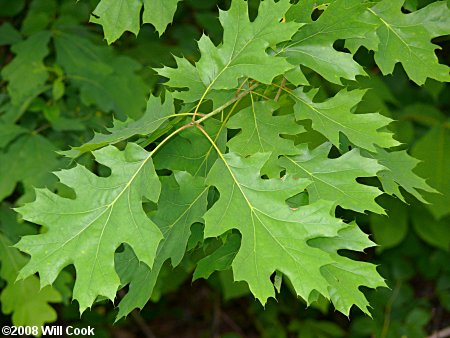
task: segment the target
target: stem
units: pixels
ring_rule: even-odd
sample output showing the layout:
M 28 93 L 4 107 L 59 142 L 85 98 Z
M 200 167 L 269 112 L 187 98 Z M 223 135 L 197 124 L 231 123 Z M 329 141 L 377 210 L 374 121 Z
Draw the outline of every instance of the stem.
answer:
M 233 106 L 228 113 L 225 118 L 224 120 L 222 115 L 222 122 L 221 120 L 222 123 L 220 128 L 215 137 L 213 141 L 215 143 L 226 124 L 231 115 L 234 111 L 236 107 L 240 101 L 239 100 L 235 102 Z M 208 159 L 209 155 L 214 148 L 211 144 L 211 146 L 206 154 L 204 159 L 199 167 L 195 173 L 194 176 L 197 176 L 201 167 L 205 162 Z M 222 114 L 223 114 L 224 109 L 223 111 L 222 109 Z
M 221 157 L 224 161 L 225 163 L 225 160 L 222 153 L 218 147 L 207 132 L 205 131 L 201 125 L 196 124 L 196 126 L 205 136 L 209 141 L 214 148 L 218 153 L 219 157 Z
M 144 319 L 140 316 L 139 312 L 135 310 L 133 310 L 131 314 L 135 322 L 136 322 L 140 329 L 144 334 L 146 338 L 156 338 L 156 337 L 151 329 L 147 324 Z
M 234 97 L 221 106 L 217 108 L 211 112 L 205 115 L 201 118 L 197 120 L 196 119 L 196 124 L 198 124 L 202 122 L 212 116 L 220 112 L 235 102 L 241 99 L 248 94 L 260 84 L 254 84 L 249 88 L 243 92 L 242 92 L 238 95 Z
M 282 81 L 281 82 L 280 86 L 276 95 L 274 99 L 275 102 L 278 101 L 279 98 L 281 94 L 282 90 L 282 87 L 283 89 L 286 83 L 286 78 L 283 77 Z
M 198 110 L 199 108 L 206 96 L 213 84 L 214 84 L 215 80 L 206 88 L 206 89 L 201 98 L 200 99 L 199 103 L 196 105 L 194 113 L 192 117 L 192 122 L 194 122 L 196 121 L 196 117 L 198 114 Z
M 390 318 L 393 304 L 399 293 L 401 285 L 401 281 L 397 281 L 395 288 L 392 295 L 387 303 L 385 308 L 384 319 L 382 330 L 380 337 L 384 338 L 387 336 L 390 323 Z
M 168 136 L 161 141 L 151 152 L 149 156 L 150 157 L 152 157 L 154 154 L 156 152 L 170 139 L 174 136 L 180 132 L 193 126 L 197 124 L 196 122 L 191 122 L 185 125 L 184 125 L 173 132 Z
M 238 88 L 235 95 L 237 96 L 240 92 L 245 84 L 249 79 L 250 78 L 246 78 L 243 82 Z
M 52 127 L 48 124 L 45 124 L 32 131 L 33 136 L 34 135 L 38 134 L 42 131 L 49 128 L 50 127 Z

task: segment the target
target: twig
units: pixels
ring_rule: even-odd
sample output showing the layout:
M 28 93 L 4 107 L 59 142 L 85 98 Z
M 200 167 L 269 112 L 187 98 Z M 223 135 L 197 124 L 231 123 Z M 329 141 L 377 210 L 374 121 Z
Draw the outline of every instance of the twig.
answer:
M 32 132 L 34 135 L 38 134 L 42 131 L 49 128 L 50 126 L 49 124 L 45 124 L 41 126 L 36 129 Z
M 235 94 L 236 97 L 240 92 L 245 84 L 249 79 L 250 78 L 246 78 L 243 82 L 238 88 Z
M 195 121 L 196 124 L 198 124 L 210 117 L 218 113 L 240 99 L 245 96 L 256 88 L 260 84 L 255 84 L 243 92 L 242 91 L 239 95 L 235 96 L 224 104 L 211 112 L 205 115 L 201 118 Z
M 218 332 L 220 328 L 221 308 L 220 300 L 219 296 L 216 295 L 214 301 L 213 319 L 211 327 L 211 336 L 214 337 L 219 337 L 219 336 Z
M 153 332 L 142 317 L 141 317 L 139 312 L 135 309 L 136 310 L 133 310 L 131 314 L 133 318 L 133 319 L 137 324 L 142 332 L 144 333 L 145 337 L 150 338 L 156 338 L 156 337 Z
M 385 338 L 387 335 L 390 323 L 390 319 L 392 308 L 393 305 L 399 293 L 401 285 L 401 281 L 397 281 L 396 285 L 391 297 L 390 298 L 385 307 L 384 320 L 382 331 L 380 336 L 381 338 Z
M 450 337 L 450 326 L 445 328 L 439 331 L 435 332 L 431 335 L 426 338 L 443 338 Z
M 146 338 L 157 338 L 151 329 L 147 324 L 138 311 L 136 309 L 131 312 L 132 319 L 136 322 L 140 329 L 144 334 Z M 122 289 L 118 291 L 119 298 L 123 298 L 125 295 L 125 291 Z
M 242 337 L 245 338 L 245 335 L 243 331 L 235 321 L 226 313 L 222 311 L 221 314 L 221 316 L 225 323 L 227 324 Z
M 286 83 L 286 78 L 283 77 L 282 81 L 281 82 L 280 86 L 276 95 L 274 99 L 275 102 L 278 101 L 279 98 L 281 94 L 282 90 L 284 87 Z

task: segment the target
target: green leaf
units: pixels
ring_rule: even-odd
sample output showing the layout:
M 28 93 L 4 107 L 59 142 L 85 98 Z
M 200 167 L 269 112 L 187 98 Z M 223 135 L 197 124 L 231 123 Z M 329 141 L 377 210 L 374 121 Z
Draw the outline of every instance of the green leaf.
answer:
M 21 135 L 27 132 L 27 129 L 15 124 L 3 123 L 0 119 L 0 149 L 5 147 L 6 146 L 13 140 L 20 135 Z
M 21 41 L 22 40 L 22 36 L 21 35 L 9 22 L 4 22 L 0 27 L 0 46 L 7 45 L 15 44 Z
M 144 10 L 142 18 L 143 23 L 148 23 L 152 24 L 160 35 L 164 32 L 168 24 L 171 22 L 177 8 L 179 0 L 101 0 L 95 9 L 91 17 L 90 21 L 99 24 L 103 27 L 105 37 L 109 45 L 117 40 L 126 30 L 137 35 L 140 28 L 140 13 L 144 5 Z
M 32 187 L 52 186 L 55 180 L 53 175 L 49 174 L 50 170 L 59 168 L 59 162 L 56 157 L 55 150 L 55 146 L 42 136 L 35 134 L 27 134 L 20 137 L 9 146 L 2 151 L 0 149 L 0 173 L 8 173 L 8 175 L 0 175 L 0 201 L 12 194 L 18 182 L 23 182 L 27 194 L 21 197 L 21 201 L 27 201 L 33 196 L 28 194 L 32 193 Z
M 14 243 L 19 241 L 20 237 L 36 233 L 36 230 L 34 226 L 28 223 L 24 222 L 19 222 L 17 213 L 13 210 L 11 205 L 5 202 L 0 204 L 0 231 L 9 239 Z
M 364 286 L 372 288 L 383 287 L 387 287 L 383 279 L 378 273 L 375 265 L 369 263 L 356 261 L 338 254 L 338 250 L 344 249 L 356 251 L 363 251 L 364 249 L 376 245 L 369 240 L 367 235 L 362 232 L 354 222 L 346 228 L 339 231 L 338 236 L 331 238 L 319 238 L 309 241 L 310 245 L 329 253 L 335 261 L 334 263 L 321 267 L 321 273 L 331 285 L 329 289 L 330 298 L 337 310 L 348 316 L 352 305 L 355 305 L 370 317 L 369 304 L 363 293 L 358 288 Z
M 378 148 L 376 154 L 370 154 L 369 156 L 375 159 L 388 170 L 379 171 L 378 176 L 383 186 L 384 191 L 389 194 L 394 195 L 401 199 L 404 203 L 405 200 L 399 189 L 399 185 L 423 203 L 427 203 L 422 196 L 418 189 L 431 193 L 438 193 L 438 191 L 430 187 L 425 180 L 413 172 L 413 170 L 420 161 L 409 155 L 406 150 L 389 152 L 381 148 Z
M 47 286 L 41 289 L 39 285 L 39 278 L 33 275 L 23 280 L 16 281 L 19 271 L 26 263 L 28 259 L 15 248 L 12 247 L 12 242 L 0 232 L 0 277 L 6 281 L 7 285 L 2 291 L 0 297 L 0 301 L 2 305 L 2 312 L 6 315 L 12 314 L 12 321 L 15 326 L 42 326 L 46 323 L 52 322 L 57 319 L 57 313 L 48 303 L 60 303 L 62 299 L 60 294 L 51 286 Z
M 333 46 L 335 40 L 351 38 L 361 35 L 373 29 L 373 26 L 361 19 L 361 15 L 367 7 L 369 3 L 359 0 L 338 0 L 330 3 L 327 8 L 316 21 L 309 22 L 299 29 L 290 42 L 282 46 L 279 52 L 281 56 L 286 56 L 288 61 L 293 64 L 309 67 L 331 82 L 341 84 L 341 78 L 355 80 L 356 75 L 367 75 L 362 67 L 354 60 L 352 54 L 337 51 Z M 301 12 L 290 17 L 295 20 L 302 19 L 298 17 Z M 314 10 L 311 6 L 310 11 Z
M 392 138 L 392 133 L 383 130 L 392 121 L 391 119 L 376 113 L 358 114 L 352 113 L 352 108 L 356 106 L 362 99 L 365 93 L 365 90 L 358 90 L 348 91 L 344 89 L 339 92 L 333 97 L 323 102 L 314 103 L 311 97 L 315 92 L 305 93 L 301 88 L 293 91 L 288 91 L 291 96 L 295 101 L 294 111 L 297 120 L 311 119 L 312 123 L 312 127 L 328 138 L 335 146 L 339 147 L 339 133 L 343 133 L 355 145 L 369 150 L 376 151 L 375 145 L 389 148 L 400 144 Z
M 424 193 L 424 198 L 430 203 L 427 207 L 435 217 L 439 219 L 446 215 L 450 214 L 450 175 L 447 174 L 450 167 L 450 158 L 448 154 L 450 154 L 450 130 L 443 124 L 431 129 L 421 138 L 417 141 L 412 150 L 412 155 L 422 161 L 417 167 L 416 172 L 423 177 L 426 178 L 430 185 L 438 190 L 441 194 L 430 194 Z
M 430 213 L 424 208 L 417 205 L 412 211 L 411 219 L 414 229 L 419 236 L 427 243 L 443 250 L 450 251 L 450 246 L 449 217 L 446 217 L 438 220 L 434 219 Z
M 208 279 L 211 274 L 216 271 L 221 271 L 229 269 L 239 249 L 240 245 L 240 236 L 236 234 L 232 234 L 226 238 L 225 243 L 211 254 L 201 259 L 197 264 L 196 270 L 194 272 L 192 280 L 194 281 L 200 278 Z
M 151 159 L 151 154 L 131 142 L 123 152 L 111 145 L 93 153 L 98 162 L 111 168 L 111 175 L 107 177 L 98 177 L 80 165 L 72 169 L 55 173 L 62 183 L 75 189 L 76 199 L 63 198 L 47 190 L 36 190 L 37 200 L 18 209 L 24 219 L 48 227 L 48 232 L 34 236 L 24 236 L 16 246 L 21 250 L 31 255 L 31 261 L 20 271 L 19 278 L 25 278 L 39 271 L 42 286 L 52 284 L 61 270 L 69 264 L 73 264 L 77 272 L 77 277 L 74 288 L 74 299 L 78 300 L 81 313 L 94 302 L 97 296 L 101 295 L 113 300 L 120 282 L 114 268 L 114 252 L 124 242 L 132 247 L 140 261 L 152 267 L 156 252 L 156 248 L 162 237 L 160 230 L 146 215 L 142 207 L 142 201 L 144 197 L 152 201 L 157 201 L 160 191 L 160 183 L 156 175 Z
M 172 20 L 177 8 L 179 0 L 143 0 L 144 4 L 144 10 L 142 19 L 144 23 L 149 23 L 153 25 L 158 33 L 162 35 Z
M 71 147 L 71 149 L 60 153 L 68 157 L 75 158 L 86 152 L 92 151 L 110 144 L 114 144 L 137 135 L 149 135 L 155 131 L 168 120 L 169 116 L 173 115 L 175 111 L 172 97 L 168 92 L 164 103 L 161 102 L 161 98 L 151 96 L 148 101 L 146 111 L 142 117 L 136 120 L 130 118 L 123 122 L 119 120 L 115 120 L 112 128 L 107 128 L 108 134 L 95 133 L 93 138 L 83 145 L 76 147 Z
M 65 90 L 65 86 L 63 80 L 60 78 L 59 78 L 53 82 L 52 92 L 53 98 L 56 102 L 57 101 L 64 95 Z
M 271 156 L 262 171 L 271 177 L 278 176 L 281 169 L 277 162 L 280 155 L 293 155 L 298 153 L 298 149 L 294 145 L 294 141 L 283 138 L 281 135 L 295 135 L 305 130 L 302 126 L 296 124 L 293 114 L 278 116 L 272 115 L 280 106 L 274 102 L 266 101 L 262 101 L 254 102 L 252 99 L 252 104 L 248 107 L 240 111 L 235 115 L 231 117 L 227 124 L 227 128 L 232 129 L 241 129 L 241 132 L 230 140 L 227 144 L 230 150 L 243 156 L 251 155 L 260 152 L 271 152 Z
M 333 159 L 328 158 L 331 146 L 328 142 L 310 152 L 305 143 L 298 151 L 302 154 L 294 157 L 283 157 L 280 162 L 282 166 L 287 169 L 287 173 L 296 177 L 309 179 L 313 182 L 307 187 L 310 202 L 321 200 L 333 201 L 342 207 L 360 212 L 367 210 L 383 214 L 385 210 L 375 202 L 375 198 L 379 196 L 382 192 L 377 188 L 359 183 L 356 179 L 360 177 L 372 177 L 385 168 L 375 161 L 361 156 L 358 149 L 354 149 L 337 158 Z
M 408 211 L 407 206 L 398 199 L 385 194 L 380 200 L 380 204 L 387 209 L 387 215 L 382 215 L 370 214 L 370 226 L 375 242 L 380 246 L 376 248 L 378 252 L 397 246 L 404 239 L 408 232 Z
M 225 301 L 233 299 L 242 297 L 247 295 L 251 295 L 251 293 L 246 282 L 241 281 L 239 282 L 234 281 L 233 273 L 231 269 L 227 270 L 221 271 L 218 272 L 221 289 L 223 292 L 223 297 Z
M 409 14 L 403 14 L 401 10 L 404 0 L 383 0 L 369 10 L 370 14 L 375 17 L 369 20 L 377 21 L 379 26 L 376 32 L 376 38 L 373 34 L 367 38 L 373 40 L 368 43 L 368 47 L 375 50 L 375 60 L 383 74 L 391 74 L 396 63 L 400 62 L 411 80 L 420 85 L 424 84 L 427 78 L 432 78 L 444 82 L 450 81 L 450 69 L 447 65 L 439 64 L 435 51 L 440 47 L 430 41 L 434 38 L 450 34 L 450 11 L 444 1 L 438 1 L 422 9 Z
M 201 176 L 205 177 L 218 157 L 212 145 L 196 127 L 184 130 L 165 144 L 163 151 L 157 153 L 154 160 L 156 169 L 168 169 L 178 171 L 186 171 L 195 176 Z M 223 123 L 214 119 L 206 120 L 204 128 L 215 140 L 216 144 L 221 150 L 225 150 L 227 134 Z
M 25 0 L 19 0 L 11 2 L 10 0 L 0 0 L 0 16 L 13 16 L 21 12 L 22 10 L 25 6 Z
M 330 277 L 328 266 L 340 263 L 342 259 L 322 248 L 315 248 L 309 245 L 309 241 L 315 238 L 337 237 L 339 230 L 348 226 L 331 215 L 334 210 L 331 202 L 321 201 L 301 207 L 297 210 L 291 210 L 285 202 L 286 199 L 303 191 L 311 182 L 306 179 L 296 179 L 287 174 L 283 179 L 261 179 L 260 170 L 271 154 L 260 153 L 244 158 L 229 152 L 218 159 L 208 175 L 207 183 L 216 186 L 220 193 L 220 198 L 205 215 L 205 237 L 216 237 L 231 229 L 238 229 L 242 236 L 241 247 L 232 264 L 234 280 L 247 282 L 251 291 L 262 304 L 266 303 L 267 298 L 275 296 L 274 286 L 269 277 L 277 270 L 291 281 L 297 295 L 309 302 L 309 296 L 315 290 L 327 297 L 333 297 L 338 311 L 347 312 L 346 304 L 355 301 L 360 306 L 358 286 L 348 282 L 345 294 L 345 305 L 328 289 L 337 287 Z M 371 286 L 379 277 L 375 277 L 360 285 Z M 359 262 L 355 262 L 350 268 L 359 267 Z M 346 249 L 346 243 L 339 243 Z M 326 273 L 321 273 L 324 268 Z
M 87 105 L 95 105 L 105 112 L 113 111 L 123 119 L 128 116 L 135 119 L 142 115 L 148 95 L 148 87 L 137 73 L 141 70 L 142 66 L 134 60 L 125 56 L 116 56 L 109 48 L 96 45 L 86 37 L 62 31 L 58 31 L 54 39 L 58 64 L 63 68 L 72 84 L 79 88 L 82 102 Z
M 26 16 L 22 22 L 21 28 L 21 32 L 26 35 L 31 35 L 47 29 L 50 25 L 54 21 L 57 14 L 57 0 L 33 0 L 29 5 L 27 9 Z
M 45 84 L 48 77 L 48 73 L 43 62 L 49 51 L 47 46 L 50 39 L 50 32 L 42 31 L 31 36 L 27 39 L 13 45 L 11 49 L 16 55 L 12 62 L 3 68 L 1 74 L 5 80 L 9 82 L 7 89 L 12 101 L 13 105 L 19 105 L 31 96 L 34 96 L 34 92 Z
M 176 172 L 173 176 L 161 178 L 162 186 L 162 190 L 158 205 L 158 209 L 152 219 L 158 226 L 163 235 L 163 239 L 160 243 L 156 252 L 155 260 L 153 265 L 140 264 L 138 268 L 132 277 L 130 287 L 128 292 L 119 304 L 119 312 L 116 319 L 118 319 L 127 315 L 135 308 L 143 308 L 152 295 L 158 276 L 163 265 L 166 260 L 170 259 L 173 267 L 176 267 L 181 261 L 185 253 L 188 240 L 191 233 L 190 228 L 193 223 L 200 221 L 206 210 L 208 189 L 205 185 L 204 178 L 198 177 L 193 177 L 189 174 L 185 172 Z
M 105 37 L 109 45 L 110 44 L 119 38 L 125 31 L 129 31 L 137 35 L 140 27 L 140 13 L 142 6 L 142 0 L 101 0 L 95 9 L 90 20 L 91 22 L 99 24 L 103 27 Z
M 310 319 L 305 320 L 300 322 L 294 319 L 289 325 L 289 331 L 297 332 L 297 338 L 323 338 L 344 337 L 345 333 L 343 329 L 335 323 L 322 320 Z
M 295 23 L 281 23 L 280 21 L 288 9 L 290 5 L 288 0 L 282 0 L 276 3 L 272 0 L 262 1 L 256 18 L 252 23 L 248 16 L 247 3 L 243 0 L 233 0 L 229 11 L 220 11 L 219 20 L 224 28 L 223 43 L 216 47 L 206 35 L 202 36 L 198 43 L 201 55 L 200 59 L 195 66 L 184 59 L 176 59 L 178 68 L 174 69 L 166 67 L 157 70 L 159 74 L 170 79 L 165 85 L 175 88 L 189 88 L 189 92 L 180 92 L 176 97 L 180 98 L 187 102 L 193 102 L 205 97 L 212 90 L 232 89 L 237 88 L 239 78 L 248 77 L 269 85 L 275 77 L 283 73 L 293 67 L 283 58 L 269 55 L 266 51 L 269 47 L 273 47 L 279 43 L 288 40 L 296 32 L 300 25 Z

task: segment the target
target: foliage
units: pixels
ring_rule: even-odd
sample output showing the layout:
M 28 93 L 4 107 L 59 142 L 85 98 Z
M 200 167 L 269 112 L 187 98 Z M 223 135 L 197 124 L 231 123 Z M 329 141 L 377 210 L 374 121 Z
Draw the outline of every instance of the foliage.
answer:
M 254 317 L 253 327 L 261 336 L 338 337 L 346 336 L 421 337 L 445 325 L 431 321 L 430 304 L 438 304 L 443 319 L 450 310 L 448 254 L 450 247 L 448 154 L 450 145 L 448 114 L 449 99 L 449 61 L 450 9 L 445 1 L 416 1 L 390 0 L 276 1 L 112 0 L 70 2 L 53 0 L 0 1 L 1 84 L 0 103 L 0 243 L 1 310 L 16 325 L 41 325 L 58 319 L 52 303 L 63 303 L 68 310 L 71 298 L 77 301 L 79 313 L 90 316 L 91 308 L 105 307 L 108 299 L 118 305 L 115 321 L 181 287 L 186 280 L 205 280 L 227 300 L 251 294 L 257 301 L 245 310 Z M 415 282 L 433 285 L 437 293 L 423 296 L 417 307 L 413 306 Z M 329 309 L 329 304 L 353 321 L 345 325 Z M 300 318 L 293 309 L 310 305 Z

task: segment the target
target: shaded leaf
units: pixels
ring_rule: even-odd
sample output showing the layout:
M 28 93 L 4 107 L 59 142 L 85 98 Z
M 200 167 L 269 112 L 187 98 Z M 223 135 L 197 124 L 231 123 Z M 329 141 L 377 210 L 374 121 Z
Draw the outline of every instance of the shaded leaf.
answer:
M 71 147 L 71 150 L 60 152 L 62 154 L 69 157 L 75 158 L 86 152 L 92 151 L 110 144 L 114 144 L 127 139 L 133 136 L 140 135 L 144 136 L 152 133 L 167 121 L 169 116 L 173 115 L 175 111 L 172 97 L 168 93 L 164 103 L 162 103 L 160 98 L 152 96 L 148 99 L 146 111 L 142 117 L 136 120 L 130 118 L 123 122 L 119 120 L 114 120 L 114 124 L 112 128 L 107 128 L 108 134 L 94 133 L 94 137 L 89 141 L 82 145 L 77 147 Z
M 58 31 L 54 39 L 56 51 L 56 61 L 65 71 L 72 84 L 79 88 L 82 102 L 88 106 L 94 104 L 105 112 L 113 111 L 123 119 L 127 116 L 136 119 L 142 115 L 148 93 L 147 86 L 137 72 L 141 70 L 141 65 L 131 58 L 124 56 L 115 56 L 111 49 L 94 44 L 86 37 L 62 31 Z
M 42 31 L 31 36 L 27 39 L 14 44 L 11 49 L 17 55 L 11 62 L 1 70 L 1 74 L 5 80 L 9 82 L 7 89 L 14 105 L 19 105 L 31 96 L 34 96 L 34 92 L 45 84 L 48 77 L 48 73 L 43 62 L 44 58 L 48 55 L 49 51 L 47 46 L 50 39 L 50 33 L 46 31 Z
M 434 127 L 430 130 L 421 138 L 417 141 L 412 150 L 412 155 L 422 161 L 416 168 L 416 172 L 427 180 L 431 186 L 438 190 L 441 194 L 430 194 L 424 193 L 424 198 L 430 203 L 426 206 L 436 218 L 441 218 L 450 213 L 450 175 L 447 174 L 450 167 L 450 158 L 448 154 L 450 154 L 450 130 L 443 125 Z
M 212 145 L 197 128 L 188 128 L 180 133 L 165 144 L 164 150 L 156 154 L 154 162 L 157 169 L 168 169 L 178 171 L 186 171 L 195 176 L 201 176 L 206 177 L 214 162 L 218 157 Z M 205 129 L 213 138 L 216 144 L 221 150 L 225 150 L 225 146 L 227 134 L 223 123 L 213 119 L 205 121 Z
M 437 191 L 429 186 L 424 179 L 415 174 L 413 170 L 420 161 L 409 155 L 406 150 L 389 152 L 381 148 L 378 148 L 376 153 L 368 155 L 375 159 L 388 170 L 379 171 L 378 176 L 383 186 L 384 191 L 389 194 L 394 195 L 401 199 L 404 203 L 405 200 L 399 189 L 399 185 L 423 203 L 427 203 L 422 196 L 418 189 L 431 193 L 437 193 Z
M 19 271 L 26 263 L 29 260 L 15 248 L 12 247 L 12 242 L 0 232 L 0 277 L 5 280 L 7 284 L 0 294 L 0 299 L 2 312 L 6 315 L 12 314 L 12 321 L 15 326 L 42 326 L 46 323 L 52 322 L 57 319 L 57 313 L 48 303 L 60 303 L 62 299 L 60 294 L 51 286 L 47 286 L 41 289 L 39 285 L 39 278 L 33 275 L 23 280 L 16 281 Z
M 279 107 L 275 102 L 265 101 L 252 102 L 252 104 L 248 107 L 240 111 L 235 115 L 231 117 L 227 124 L 227 128 L 232 129 L 241 129 L 241 132 L 230 140 L 227 144 L 230 150 L 243 156 L 251 155 L 260 152 L 270 152 L 271 156 L 263 169 L 263 173 L 267 173 L 271 177 L 278 176 L 281 169 L 277 163 L 279 155 L 293 155 L 299 152 L 293 141 L 282 137 L 282 135 L 295 135 L 305 130 L 302 126 L 296 124 L 294 116 L 290 115 L 274 116 L 273 113 Z
M 450 244 L 449 217 L 446 217 L 439 220 L 434 219 L 428 211 L 422 207 L 416 206 L 412 211 L 411 220 L 415 231 L 423 240 L 429 244 L 444 250 L 449 251 L 450 249 Z
M 58 169 L 59 163 L 57 159 L 54 145 L 41 135 L 31 134 L 29 133 L 22 136 L 2 151 L 0 149 L 0 173 L 8 173 L 8 175 L 0 175 L 0 201 L 14 192 L 17 183 L 22 182 L 26 190 L 26 195 L 21 197 L 21 201 L 28 201 L 32 196 L 32 188 L 37 187 L 50 186 L 55 182 L 55 178 L 48 171 Z
M 153 265 L 140 264 L 131 278 L 131 283 L 128 292 L 119 304 L 119 312 L 116 319 L 118 319 L 127 315 L 135 308 L 143 308 L 152 295 L 158 276 L 163 265 L 166 260 L 170 259 L 172 267 L 176 267 L 181 261 L 185 253 L 188 240 L 191 233 L 190 229 L 192 224 L 201 220 L 201 218 L 206 210 L 208 189 L 204 183 L 204 178 L 198 177 L 193 177 L 185 172 L 176 172 L 173 176 L 161 178 L 162 184 L 162 190 L 158 205 L 158 209 L 152 219 L 158 226 L 163 236 L 163 238 L 158 247 Z
M 236 234 L 231 234 L 233 235 L 228 236 L 222 246 L 220 247 L 211 254 L 201 259 L 197 264 L 196 270 L 194 272 L 192 280 L 194 281 L 200 278 L 208 279 L 211 274 L 216 271 L 220 271 L 229 269 L 239 249 L 240 245 L 240 236 Z
M 378 252 L 394 247 L 400 243 L 406 237 L 408 230 L 408 212 L 407 205 L 398 199 L 387 195 L 384 195 L 380 200 L 381 205 L 386 209 L 387 215 L 380 215 L 370 214 L 370 226 L 375 242 L 380 246 L 376 248 Z

